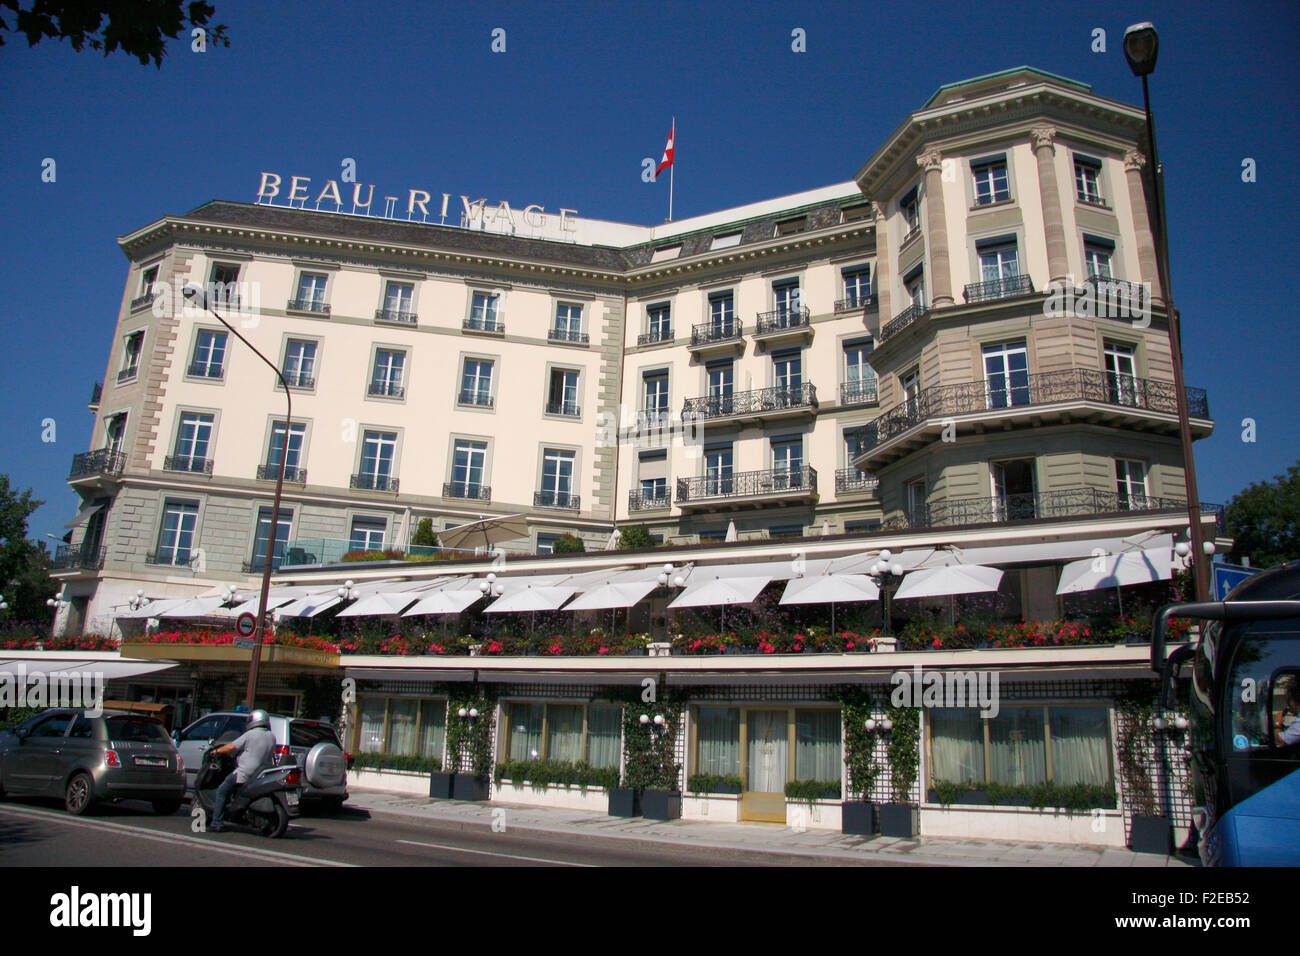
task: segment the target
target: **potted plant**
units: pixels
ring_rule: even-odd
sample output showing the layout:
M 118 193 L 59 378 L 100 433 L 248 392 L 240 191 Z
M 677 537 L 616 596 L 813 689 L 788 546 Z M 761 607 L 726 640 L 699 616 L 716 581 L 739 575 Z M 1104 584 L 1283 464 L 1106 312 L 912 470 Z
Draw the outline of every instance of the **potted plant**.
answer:
M 841 697 L 845 734 L 845 760 L 850 788 L 860 794 L 860 799 L 842 801 L 841 808 L 842 834 L 872 835 L 877 831 L 876 806 L 871 800 L 871 794 L 878 771 L 875 759 L 876 738 L 873 732 L 867 729 L 866 720 L 873 718 L 873 705 L 870 697 L 859 690 L 847 692 Z
M 452 799 L 455 772 L 443 771 L 430 772 L 429 798 L 438 799 Z
M 1126 800 L 1131 810 L 1131 817 L 1128 847 L 1135 852 L 1169 855 L 1172 848 L 1172 822 L 1168 816 L 1159 813 L 1155 791 L 1147 761 L 1146 749 L 1153 733 L 1153 717 L 1150 703 L 1138 700 L 1119 701 L 1120 727 L 1117 737 L 1117 753 Z
M 699 794 L 720 794 L 737 795 L 741 793 L 743 783 L 739 777 L 715 775 L 711 774 L 694 774 L 689 778 L 687 788 L 688 792 Z
M 662 701 L 624 707 L 624 734 L 625 767 L 623 786 L 640 792 L 640 813 L 648 819 L 665 820 L 678 819 L 681 814 L 681 791 L 677 789 L 680 766 L 673 761 L 676 734 L 680 715 L 680 705 Z M 611 790 L 611 814 L 616 815 L 614 795 Z
M 892 732 L 887 748 L 891 770 L 891 783 L 895 802 L 879 806 L 880 830 L 883 836 L 914 838 L 919 834 L 919 807 L 910 801 L 912 788 L 916 780 L 919 762 L 919 712 L 912 708 L 889 708 L 887 714 L 892 723 Z
M 494 705 L 480 690 L 453 692 L 448 701 L 447 750 L 451 766 L 457 770 L 452 786 L 452 799 L 480 802 L 490 799 L 492 762 L 491 743 L 494 718 Z M 460 772 L 465 763 L 468 756 L 469 772 Z

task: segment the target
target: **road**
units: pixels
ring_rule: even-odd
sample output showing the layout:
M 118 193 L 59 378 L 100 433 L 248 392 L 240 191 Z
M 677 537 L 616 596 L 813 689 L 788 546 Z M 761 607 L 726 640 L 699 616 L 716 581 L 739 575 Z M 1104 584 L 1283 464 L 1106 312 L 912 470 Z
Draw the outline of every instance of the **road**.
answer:
M 487 818 L 481 826 L 401 817 L 348 808 L 336 816 L 303 816 L 294 820 L 284 838 L 272 840 L 236 830 L 219 834 L 193 833 L 187 810 L 165 819 L 151 815 L 145 803 L 98 807 L 92 816 L 74 818 L 51 802 L 10 800 L 0 805 L 0 866 L 144 867 L 159 866 L 543 866 L 547 867 L 646 866 L 822 866 L 853 865 L 847 861 L 791 854 L 671 845 L 621 838 L 510 830 L 494 832 Z

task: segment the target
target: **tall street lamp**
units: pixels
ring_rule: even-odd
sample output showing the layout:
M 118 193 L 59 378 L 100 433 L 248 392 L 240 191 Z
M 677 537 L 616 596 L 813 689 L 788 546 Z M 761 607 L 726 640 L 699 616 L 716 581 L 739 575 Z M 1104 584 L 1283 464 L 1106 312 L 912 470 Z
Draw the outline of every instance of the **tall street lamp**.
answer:
M 284 390 L 286 398 L 285 438 L 278 470 L 260 592 L 259 603 L 248 674 L 246 693 L 246 703 L 249 709 L 253 709 L 258 680 L 262 645 L 266 629 L 266 612 L 275 545 L 277 539 L 282 490 L 285 474 L 292 427 L 291 393 L 281 370 L 255 347 L 216 311 L 205 290 L 197 284 L 189 283 L 182 290 L 185 297 L 198 307 L 210 312 L 217 320 L 274 371 Z
M 1209 601 L 1209 551 L 1213 547 L 1204 540 L 1183 364 L 1179 314 L 1174 304 L 1171 288 L 1163 170 L 1159 162 L 1147 78 L 1154 70 L 1158 53 L 1158 36 L 1151 22 L 1142 22 L 1126 28 L 1123 45 L 1125 56 L 1132 71 L 1142 82 L 1147 135 L 1155 196 L 1154 221 L 1157 270 L 1164 298 L 1168 322 L 1178 417 L 1184 467 L 1185 485 L 1190 526 L 1192 569 L 1196 601 Z

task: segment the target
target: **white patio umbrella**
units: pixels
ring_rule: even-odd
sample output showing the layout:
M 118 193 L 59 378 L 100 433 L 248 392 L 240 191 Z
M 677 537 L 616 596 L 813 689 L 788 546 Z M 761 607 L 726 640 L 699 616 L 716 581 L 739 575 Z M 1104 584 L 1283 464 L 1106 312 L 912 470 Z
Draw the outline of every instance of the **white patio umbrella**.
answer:
M 358 600 L 340 612 L 338 616 L 374 616 L 399 614 L 416 601 L 419 596 L 417 592 L 377 592 Z
M 181 598 L 177 599 L 154 599 L 134 610 L 129 609 L 115 614 L 116 619 L 124 619 L 155 618 L 165 616 L 165 612 L 186 602 L 191 599 Z
M 536 586 L 528 585 L 503 595 L 485 609 L 485 613 L 496 613 L 547 610 L 556 610 L 576 592 L 577 588 L 572 586 Z
M 622 534 L 620 530 L 616 528 L 611 533 L 606 543 L 604 550 L 617 550 L 620 546 Z
M 729 521 L 724 540 L 727 542 L 734 542 L 738 540 L 738 533 L 734 521 Z
M 708 606 L 716 605 L 721 606 L 752 603 L 765 586 L 772 580 L 772 576 L 759 576 L 755 577 L 718 577 L 689 586 L 668 605 L 669 608 Z
M 779 603 L 783 605 L 792 604 L 810 604 L 829 603 L 831 607 L 831 629 L 835 632 L 835 607 L 837 603 L 873 601 L 879 598 L 879 588 L 875 581 L 867 575 L 843 574 L 825 574 L 812 577 L 793 579 L 788 583 Z
M 939 596 L 997 591 L 1003 576 L 1001 569 L 979 565 L 952 564 L 940 567 L 916 569 L 908 572 L 894 596 L 899 599 Z
M 285 617 L 313 617 L 339 604 L 341 600 L 334 591 L 330 590 L 302 598 L 280 608 L 280 616 Z
M 216 616 L 226 616 L 226 611 L 223 606 L 226 599 L 221 596 L 206 596 L 193 598 L 170 608 L 155 616 L 170 618 L 198 618 Z
M 522 514 L 515 514 L 481 519 L 456 526 L 438 533 L 439 545 L 445 548 L 455 548 L 470 549 L 478 548 L 489 549 L 495 544 L 527 537 L 529 532 L 526 516 Z
M 585 591 L 567 605 L 566 610 L 598 610 L 630 607 L 642 599 L 658 586 L 656 580 L 642 581 L 610 582 Z
M 409 616 L 425 614 L 460 614 L 485 595 L 476 587 L 452 589 L 439 589 L 427 593 L 414 604 L 403 612 L 403 616 Z
M 1173 570 L 1173 550 L 1169 546 L 1134 550 L 1077 560 L 1065 565 L 1056 591 L 1057 595 L 1112 587 L 1116 588 L 1120 614 L 1123 614 L 1121 586 L 1146 583 L 1171 579 Z

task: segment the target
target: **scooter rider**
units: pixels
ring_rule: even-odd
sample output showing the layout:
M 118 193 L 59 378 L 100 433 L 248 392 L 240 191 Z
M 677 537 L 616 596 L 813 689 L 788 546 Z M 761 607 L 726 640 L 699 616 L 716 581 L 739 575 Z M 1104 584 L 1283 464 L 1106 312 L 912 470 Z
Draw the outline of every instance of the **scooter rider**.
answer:
M 218 754 L 234 753 L 236 757 L 236 767 L 219 786 L 215 794 L 213 816 L 210 832 L 220 832 L 224 830 L 223 815 L 228 800 L 238 787 L 255 778 L 262 770 L 272 766 L 275 741 L 269 726 L 269 716 L 265 710 L 253 710 L 246 731 L 233 742 L 216 748 Z

